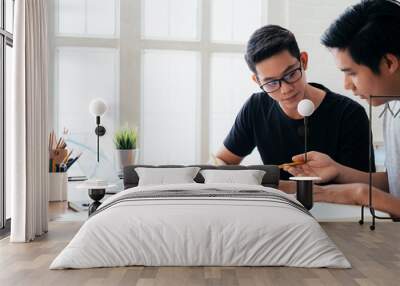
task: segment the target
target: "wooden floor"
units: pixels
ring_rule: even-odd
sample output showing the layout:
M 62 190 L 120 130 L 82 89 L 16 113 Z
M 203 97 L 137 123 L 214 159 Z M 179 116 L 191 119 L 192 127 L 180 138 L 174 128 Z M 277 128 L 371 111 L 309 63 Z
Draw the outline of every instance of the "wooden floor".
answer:
M 357 222 L 322 223 L 323 227 L 331 238 L 344 253 L 354 267 L 348 270 L 332 269 L 311 269 L 280 267 L 135 267 L 109 268 L 82 270 L 48 270 L 49 265 L 58 253 L 63 249 L 80 227 L 83 222 L 68 222 L 52 221 L 49 225 L 49 233 L 29 244 L 10 244 L 7 238 L 0 241 L 0 286 L 35 285 L 69 286 L 82 285 L 138 285 L 142 286 L 157 285 L 177 286 L 182 285 L 257 285 L 361 285 L 400 285 L 400 223 L 378 221 L 376 231 L 370 231 L 368 225 L 359 226 Z

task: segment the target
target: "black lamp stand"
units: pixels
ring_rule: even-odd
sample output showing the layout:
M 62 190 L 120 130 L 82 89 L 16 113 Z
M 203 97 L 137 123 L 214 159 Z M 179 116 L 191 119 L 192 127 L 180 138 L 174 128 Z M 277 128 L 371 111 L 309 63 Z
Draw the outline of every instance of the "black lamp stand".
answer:
M 308 117 L 306 116 L 304 116 L 304 143 L 305 141 L 304 148 L 305 148 L 304 153 L 305 153 L 304 160 L 306 164 L 307 161 L 307 150 L 308 150 L 307 146 L 308 142 Z
M 302 180 L 296 179 L 296 187 L 297 185 L 296 194 L 296 199 L 308 210 L 312 209 L 313 205 L 313 180 L 305 179 L 307 180 Z M 308 134 L 308 117 L 304 115 L 304 143 L 305 141 L 304 148 L 305 160 L 303 161 L 307 162 L 308 138 L 307 140 Z
M 105 127 L 101 126 L 100 123 L 100 116 L 96 116 L 96 122 L 97 126 L 95 130 L 95 134 L 97 135 L 97 162 L 99 162 L 99 137 L 105 135 L 106 131 Z

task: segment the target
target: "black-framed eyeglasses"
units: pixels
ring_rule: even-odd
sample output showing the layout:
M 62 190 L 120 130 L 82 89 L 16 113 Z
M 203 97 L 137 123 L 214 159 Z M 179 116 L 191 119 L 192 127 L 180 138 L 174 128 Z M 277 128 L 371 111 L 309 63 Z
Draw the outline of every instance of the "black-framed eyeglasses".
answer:
M 281 88 L 282 81 L 283 81 L 288 84 L 292 84 L 296 82 L 301 79 L 302 75 L 302 67 L 300 63 L 300 67 L 288 72 L 281 77 L 281 78 L 269 81 L 261 85 L 260 86 L 260 87 L 264 92 L 269 93 L 275 92 Z

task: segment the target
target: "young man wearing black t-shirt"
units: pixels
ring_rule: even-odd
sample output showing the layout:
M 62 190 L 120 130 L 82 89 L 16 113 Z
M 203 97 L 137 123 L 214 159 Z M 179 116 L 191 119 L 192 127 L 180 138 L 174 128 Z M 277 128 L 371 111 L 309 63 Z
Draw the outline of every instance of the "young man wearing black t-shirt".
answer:
M 307 98 L 315 104 L 315 111 L 309 118 L 308 148 L 327 154 L 336 161 L 344 165 L 361 170 L 367 171 L 369 164 L 369 125 L 367 116 L 363 107 L 349 98 L 332 92 L 320 84 L 307 83 L 305 71 L 308 66 L 308 54 L 299 50 L 295 37 L 291 32 L 279 26 L 273 25 L 267 25 L 255 31 L 248 42 L 245 58 L 250 69 L 253 73 L 253 80 L 261 87 L 262 92 L 253 94 L 246 102 L 238 114 L 234 124 L 216 157 L 228 164 L 239 164 L 244 157 L 249 154 L 257 147 L 264 164 L 279 164 L 290 162 L 293 155 L 302 153 L 304 149 L 304 132 L 303 117 L 297 112 L 297 105 L 301 100 Z M 288 179 L 289 174 L 282 170 L 280 179 Z

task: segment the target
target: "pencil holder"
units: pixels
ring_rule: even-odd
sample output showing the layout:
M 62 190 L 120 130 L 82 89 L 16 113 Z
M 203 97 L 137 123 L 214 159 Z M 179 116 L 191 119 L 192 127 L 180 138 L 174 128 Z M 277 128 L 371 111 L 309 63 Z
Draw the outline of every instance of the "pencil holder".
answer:
M 66 172 L 60 172 L 58 173 L 49 173 L 49 201 L 65 201 L 69 198 L 67 196 L 68 182 L 68 176 Z

